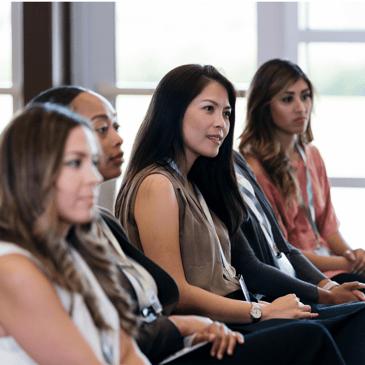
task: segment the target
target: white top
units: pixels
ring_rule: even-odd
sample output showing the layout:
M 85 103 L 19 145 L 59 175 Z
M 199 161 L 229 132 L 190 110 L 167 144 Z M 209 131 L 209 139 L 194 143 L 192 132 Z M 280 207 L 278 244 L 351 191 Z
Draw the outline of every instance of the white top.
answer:
M 71 252 L 75 259 L 77 270 L 81 270 L 86 277 L 99 303 L 99 308 L 105 320 L 112 329 L 109 331 L 101 331 L 95 326 L 90 313 L 82 297 L 79 293 L 72 294 L 65 290 L 54 284 L 54 286 L 65 309 L 70 313 L 73 300 L 72 315 L 72 319 L 75 324 L 93 350 L 100 362 L 107 364 L 102 351 L 102 338 L 105 346 L 111 349 L 111 364 L 115 365 L 119 364 L 119 340 L 119 317 L 115 308 L 105 294 L 91 270 L 75 249 L 71 248 Z M 0 337 L 0 365 L 22 365 L 37 364 L 22 350 L 13 337 Z M 26 256 L 36 263 L 38 267 L 42 270 L 42 266 L 38 259 L 33 256 L 30 252 L 12 243 L 0 241 L 0 256 L 17 253 Z

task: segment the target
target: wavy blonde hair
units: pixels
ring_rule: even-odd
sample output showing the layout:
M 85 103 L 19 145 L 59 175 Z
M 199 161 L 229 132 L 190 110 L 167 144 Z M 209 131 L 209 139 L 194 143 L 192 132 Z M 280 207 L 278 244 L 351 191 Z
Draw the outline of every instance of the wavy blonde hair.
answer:
M 90 231 L 91 224 L 75 225 L 71 230 L 66 240 L 58 236 L 58 218 L 55 194 L 55 185 L 61 169 L 63 160 L 63 153 L 68 136 L 73 129 L 80 126 L 92 129 L 88 122 L 80 116 L 65 108 L 49 104 L 30 106 L 12 120 L 0 136 L 0 239 L 13 242 L 32 253 L 43 265 L 45 274 L 50 280 L 68 291 L 81 293 L 96 325 L 99 329 L 109 329 L 98 307 L 96 298 L 84 274 L 76 268 L 70 247 L 74 247 L 79 252 L 91 269 L 107 295 L 119 313 L 121 327 L 129 333 L 133 332 L 136 321 L 130 310 L 129 298 L 119 285 L 116 266 L 109 258 L 106 245 L 99 241 Z
M 314 89 L 312 84 L 306 75 L 298 66 L 287 60 L 273 59 L 263 64 L 258 70 L 254 76 L 249 89 L 247 105 L 246 125 L 240 137 L 239 151 L 245 157 L 253 156 L 257 158 L 276 187 L 280 190 L 284 197 L 285 203 L 289 205 L 298 199 L 298 189 L 294 170 L 290 167 L 290 162 L 275 134 L 275 125 L 272 118 L 270 104 L 273 98 L 280 92 L 302 79 L 307 83 L 310 93 L 310 97 L 313 104 L 313 97 Z M 311 127 L 311 122 L 310 117 L 306 131 L 297 137 L 298 143 L 302 145 L 310 143 L 313 139 Z

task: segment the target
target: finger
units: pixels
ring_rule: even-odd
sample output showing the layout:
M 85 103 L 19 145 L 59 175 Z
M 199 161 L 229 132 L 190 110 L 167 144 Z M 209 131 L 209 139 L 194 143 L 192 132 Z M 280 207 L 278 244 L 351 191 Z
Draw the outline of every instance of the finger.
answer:
M 354 252 L 350 250 L 346 250 L 344 254 L 343 255 L 344 257 L 350 261 L 354 261 L 356 260 L 356 256 Z
M 240 332 L 235 332 L 237 340 L 237 341 L 239 344 L 243 344 L 245 342 L 244 337 Z
M 358 273 L 359 273 L 359 271 L 363 270 L 364 260 L 365 259 L 363 250 L 359 249 L 355 251 L 356 258 L 353 269 Z
M 359 274 L 360 274 L 360 275 L 364 273 L 365 267 L 365 256 L 363 252 L 362 253 L 361 262 L 360 266 L 360 270 L 361 270 Z
M 221 335 L 222 337 L 220 330 L 220 323 L 216 322 L 214 322 L 213 325 L 209 326 L 209 330 L 214 332 L 215 336 L 215 338 L 213 342 L 210 354 L 213 358 L 215 356 L 218 350 L 221 340 Z
M 318 313 L 304 312 L 306 313 L 302 313 L 300 318 L 305 319 L 312 319 L 318 316 Z
M 353 294 L 361 301 L 365 301 L 365 297 L 364 293 L 363 293 L 358 290 L 353 290 Z
M 358 274 L 359 271 L 361 271 L 361 261 L 356 260 L 354 263 L 352 272 L 356 274 Z
M 352 282 L 344 283 L 338 287 L 332 290 L 337 290 L 337 289 L 342 287 L 344 290 L 346 287 L 346 290 L 353 290 L 363 288 L 363 286 L 359 282 L 356 281 Z
M 230 331 L 229 334 L 228 340 L 227 351 L 226 351 L 228 355 L 232 355 L 236 345 L 238 339 L 235 332 Z
M 198 344 L 202 342 L 208 341 L 209 342 L 213 342 L 215 338 L 215 335 L 211 333 L 204 332 L 201 332 L 197 333 L 193 340 L 192 345 L 194 345 Z
M 220 331 L 221 333 L 221 339 L 217 353 L 217 357 L 218 359 L 222 359 L 224 354 L 228 347 L 229 343 L 229 342 L 233 337 L 234 336 L 230 336 L 231 332 L 225 325 L 221 325 Z M 234 337 L 234 339 L 234 344 L 236 341 Z
M 311 312 L 311 307 L 308 305 L 304 305 L 304 304 L 300 306 L 300 310 L 303 312 Z

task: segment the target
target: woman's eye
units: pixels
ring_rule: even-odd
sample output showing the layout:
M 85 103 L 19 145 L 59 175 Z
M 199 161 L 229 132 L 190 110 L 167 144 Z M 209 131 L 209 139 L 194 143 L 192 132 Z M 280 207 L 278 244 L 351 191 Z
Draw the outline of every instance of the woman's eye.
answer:
M 213 111 L 214 109 L 214 107 L 210 105 L 206 106 L 202 109 L 205 109 L 209 111 Z
M 65 165 L 71 167 L 75 168 L 79 168 L 81 166 L 82 162 L 81 160 L 77 159 L 78 160 L 73 160 L 65 162 Z
M 118 132 L 120 128 L 120 125 L 118 124 L 114 124 L 113 127 L 116 132 Z
M 285 103 L 289 103 L 294 99 L 290 96 L 286 97 L 285 97 L 281 100 Z
M 231 116 L 231 112 L 230 111 L 226 111 L 222 113 L 224 114 L 223 115 L 229 118 Z
M 96 132 L 99 133 L 106 133 L 108 130 L 108 126 L 103 126 L 103 127 L 95 129 Z
M 98 158 L 96 158 L 92 160 L 93 165 L 96 167 L 98 167 L 100 164 L 100 159 Z
M 306 95 L 302 95 L 302 100 L 305 101 L 309 99 L 310 99 L 310 94 L 304 94 Z

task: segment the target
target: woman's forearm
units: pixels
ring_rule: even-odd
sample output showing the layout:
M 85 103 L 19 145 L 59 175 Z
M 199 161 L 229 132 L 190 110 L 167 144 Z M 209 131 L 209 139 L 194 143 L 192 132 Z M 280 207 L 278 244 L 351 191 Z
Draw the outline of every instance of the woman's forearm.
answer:
M 194 286 L 192 286 L 187 283 L 185 284 L 179 285 L 180 296 L 180 300 L 175 310 L 181 313 L 189 313 L 207 317 L 214 320 L 226 323 L 251 323 L 251 318 L 249 314 L 251 308 L 251 304 L 247 302 L 231 299 L 215 294 Z
M 322 272 L 333 270 L 338 270 L 351 271 L 351 263 L 345 257 L 339 256 L 323 256 L 307 251 L 301 251 L 306 258 L 315 266 Z
M 352 250 L 340 233 L 338 231 L 333 234 L 327 239 L 327 243 L 332 252 L 339 256 L 344 256 L 345 252 L 348 250 Z

